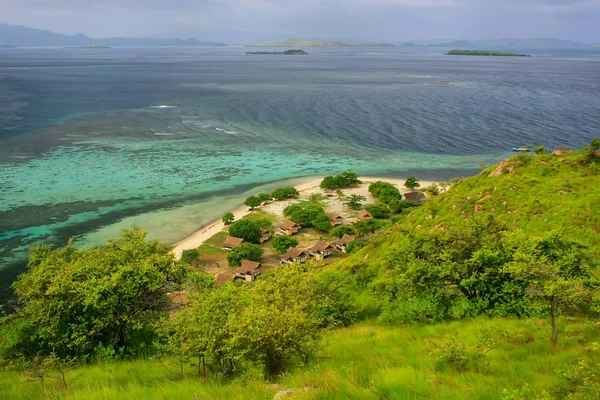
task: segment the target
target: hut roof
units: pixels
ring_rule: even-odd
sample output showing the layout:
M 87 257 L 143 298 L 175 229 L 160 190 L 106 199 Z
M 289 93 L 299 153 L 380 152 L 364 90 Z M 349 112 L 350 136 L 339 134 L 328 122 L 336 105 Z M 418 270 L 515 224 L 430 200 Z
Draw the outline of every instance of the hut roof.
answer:
M 288 220 L 285 220 L 280 226 L 280 228 L 286 230 L 290 230 L 296 228 L 301 228 L 300 225 L 297 224 L 292 221 Z
M 322 191 L 326 194 L 333 194 L 336 192 L 333 189 L 327 188 Z
M 421 201 L 425 199 L 425 195 L 423 193 L 415 191 L 411 191 L 404 194 L 405 199 L 409 201 Z
M 343 219 L 343 218 L 339 213 L 335 212 L 331 212 L 328 216 L 329 220 L 332 221 L 336 220 Z
M 260 231 L 261 231 L 261 235 L 264 235 L 269 234 L 271 233 L 267 230 L 263 228 L 261 228 Z
M 226 272 L 228 273 L 222 273 L 216 276 L 216 286 L 221 286 L 228 282 L 232 281 L 236 278 L 234 273 Z
M 336 242 L 337 245 L 341 245 L 342 246 L 347 245 L 352 242 L 356 240 L 356 238 L 357 237 L 346 234 L 344 234 L 344 235 L 341 239 Z
M 243 260 L 241 266 L 234 272 L 238 273 L 245 274 L 253 273 L 257 271 L 261 268 L 261 264 L 258 262 L 247 260 Z
M 236 247 L 242 243 L 243 241 L 244 243 L 244 239 L 230 236 L 228 236 L 224 242 L 223 245 L 225 247 L 232 248 Z
M 309 249 L 309 251 L 314 252 L 321 252 L 333 247 L 328 243 L 324 241 L 318 241 L 313 247 Z
M 296 248 L 291 248 L 280 258 L 285 259 L 298 258 L 300 255 L 305 254 L 306 256 L 306 252 L 300 249 Z
M 358 215 L 357 218 L 360 219 L 364 219 L 373 218 L 371 214 L 366 210 L 363 209 Z

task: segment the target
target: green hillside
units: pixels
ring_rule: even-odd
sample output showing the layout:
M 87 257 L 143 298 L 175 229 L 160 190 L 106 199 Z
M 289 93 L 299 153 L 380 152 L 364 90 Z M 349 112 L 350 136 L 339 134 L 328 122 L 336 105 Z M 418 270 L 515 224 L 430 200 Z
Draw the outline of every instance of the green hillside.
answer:
M 279 392 L 294 388 L 277 398 L 320 399 L 388 399 L 397 398 L 469 399 L 597 399 L 600 392 L 600 186 L 600 139 L 587 148 L 562 154 L 517 155 L 474 176 L 456 181 L 445 193 L 428 187 L 429 198 L 419 207 L 397 200 L 398 190 L 387 184 L 374 184 L 381 202 L 386 195 L 397 212 L 390 221 L 364 220 L 367 246 L 334 264 L 312 261 L 304 265 L 291 264 L 266 272 L 253 283 L 236 282 L 217 287 L 211 275 L 174 260 L 169 247 L 149 240 L 139 229 L 124 232 L 122 237 L 90 250 L 36 248 L 32 252 L 28 271 L 15 285 L 20 307 L 0 324 L 0 397 L 10 399 L 58 398 L 75 399 L 171 399 L 190 398 L 271 399 Z

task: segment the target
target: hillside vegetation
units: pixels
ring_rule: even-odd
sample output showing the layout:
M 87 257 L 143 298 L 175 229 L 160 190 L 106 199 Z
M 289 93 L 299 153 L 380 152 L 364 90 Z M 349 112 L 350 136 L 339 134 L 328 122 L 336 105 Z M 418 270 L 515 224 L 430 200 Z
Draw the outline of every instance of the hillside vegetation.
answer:
M 145 239 L 145 233 L 135 229 L 101 247 L 88 250 L 37 248 L 32 251 L 28 271 L 15 284 L 19 305 L 15 313 L 0 321 L 0 360 L 6 371 L 0 373 L 0 392 L 4 397 L 22 399 L 41 398 L 271 398 L 283 389 L 288 397 L 328 399 L 348 398 L 531 399 L 597 399 L 600 392 L 600 323 L 600 248 L 600 140 L 594 140 L 589 148 L 563 154 L 518 155 L 475 176 L 457 181 L 445 192 L 433 187 L 424 188 L 431 197 L 420 207 L 397 207 L 393 225 L 382 232 L 364 231 L 361 240 L 368 245 L 337 264 L 312 263 L 286 265 L 265 274 L 252 283 L 236 282 L 217 287 L 212 276 L 174 260 L 166 246 Z M 371 187 L 383 205 L 402 202 L 398 190 L 378 182 Z

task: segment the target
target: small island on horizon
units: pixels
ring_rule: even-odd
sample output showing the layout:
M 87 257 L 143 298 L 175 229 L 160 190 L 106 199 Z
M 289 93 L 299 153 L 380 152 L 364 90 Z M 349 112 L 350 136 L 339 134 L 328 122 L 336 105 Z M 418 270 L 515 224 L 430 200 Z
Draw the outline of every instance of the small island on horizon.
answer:
M 451 50 L 445 55 L 455 55 L 478 56 L 495 56 L 516 57 L 531 57 L 530 55 L 517 53 L 496 51 L 488 50 L 462 50 L 454 49 L 456 50 Z
M 281 52 L 258 51 L 250 52 L 246 52 L 247 55 L 309 55 L 307 54 L 309 53 L 302 49 L 291 49 Z
M 259 44 L 256 47 L 328 47 L 394 47 L 394 44 L 384 43 L 372 43 L 354 44 L 337 41 L 313 40 L 288 39 L 284 40 Z

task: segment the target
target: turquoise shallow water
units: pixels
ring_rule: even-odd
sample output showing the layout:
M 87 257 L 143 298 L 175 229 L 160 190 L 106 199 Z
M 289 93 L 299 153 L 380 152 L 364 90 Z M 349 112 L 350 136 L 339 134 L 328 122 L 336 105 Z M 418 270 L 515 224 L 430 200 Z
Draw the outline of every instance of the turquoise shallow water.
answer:
M 152 237 L 175 242 L 239 204 L 241 193 L 271 189 L 281 180 L 334 173 L 349 167 L 362 174 L 400 176 L 413 174 L 423 179 L 445 179 L 477 173 L 481 164 L 490 164 L 507 157 L 510 146 L 529 143 L 582 146 L 595 136 L 600 115 L 600 78 L 597 73 L 600 59 L 594 53 L 542 55 L 528 59 L 452 58 L 435 51 L 408 54 L 395 48 L 374 52 L 361 49 L 314 49 L 308 57 L 246 57 L 243 49 L 187 49 L 20 50 L 0 55 L 0 286 L 5 287 L 22 268 L 28 246 L 40 242 L 60 245 L 73 235 L 81 246 L 97 244 L 133 223 L 148 229 Z

